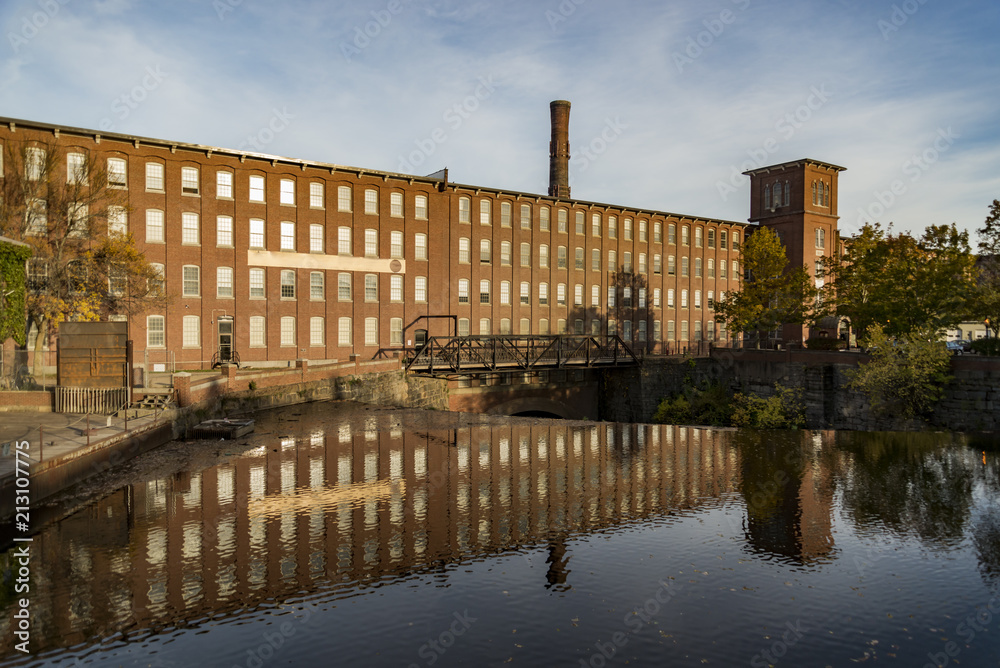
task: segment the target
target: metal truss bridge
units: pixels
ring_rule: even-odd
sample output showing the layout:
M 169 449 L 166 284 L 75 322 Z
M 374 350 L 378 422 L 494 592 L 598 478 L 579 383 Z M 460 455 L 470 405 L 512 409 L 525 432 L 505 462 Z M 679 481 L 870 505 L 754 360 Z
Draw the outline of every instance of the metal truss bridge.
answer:
M 424 346 L 412 348 L 381 349 L 375 357 L 385 357 L 402 354 L 407 371 L 437 376 L 452 377 L 480 373 L 511 371 L 523 371 L 635 365 L 641 361 L 628 345 L 618 336 L 531 336 L 491 335 L 487 336 L 430 337 Z

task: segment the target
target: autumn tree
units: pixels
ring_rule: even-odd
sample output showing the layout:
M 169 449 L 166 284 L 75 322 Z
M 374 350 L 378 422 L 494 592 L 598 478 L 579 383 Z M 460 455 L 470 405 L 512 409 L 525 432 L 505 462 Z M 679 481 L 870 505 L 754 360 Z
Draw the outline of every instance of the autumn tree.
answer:
M 775 232 L 768 227 L 761 227 L 750 235 L 743 247 L 742 258 L 743 267 L 748 276 L 738 289 L 727 292 L 725 298 L 715 302 L 716 320 L 725 321 L 732 332 L 754 333 L 774 330 L 783 324 L 801 324 L 812 321 L 817 315 L 817 290 L 806 266 L 793 267 L 789 265 L 785 249 Z
M 40 141 L 8 142 L 5 147 L 3 176 L 0 180 L 0 234 L 30 245 L 33 254 L 27 265 L 27 326 L 36 328 L 34 375 L 41 375 L 43 345 L 54 327 L 65 320 L 88 321 L 117 315 L 131 317 L 166 301 L 157 273 L 136 247 L 127 230 L 127 195 L 124 165 L 113 164 L 111 173 L 89 150 L 75 148 L 68 150 Z
M 968 318 L 973 309 L 973 280 L 975 259 L 970 250 L 967 232 L 958 230 L 955 225 L 930 225 L 919 238 L 907 232 L 895 234 L 877 224 L 866 224 L 858 235 L 847 242 L 844 256 L 825 260 L 826 283 L 823 300 L 835 314 L 848 319 L 854 331 L 862 335 L 874 325 L 880 326 L 888 336 L 900 336 L 914 332 L 925 332 L 937 339 L 937 333 Z
M 1000 200 L 994 200 L 982 227 L 978 229 L 980 257 L 977 262 L 976 282 L 973 315 L 984 320 L 992 331 L 994 339 L 1000 337 Z

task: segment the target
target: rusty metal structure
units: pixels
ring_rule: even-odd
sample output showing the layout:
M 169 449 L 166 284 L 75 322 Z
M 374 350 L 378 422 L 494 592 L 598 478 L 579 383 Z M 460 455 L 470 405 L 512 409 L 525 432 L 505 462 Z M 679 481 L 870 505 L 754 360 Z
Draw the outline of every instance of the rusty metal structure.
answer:
M 56 412 L 112 414 L 125 407 L 128 397 L 129 359 L 127 322 L 66 322 L 60 324 L 57 365 Z

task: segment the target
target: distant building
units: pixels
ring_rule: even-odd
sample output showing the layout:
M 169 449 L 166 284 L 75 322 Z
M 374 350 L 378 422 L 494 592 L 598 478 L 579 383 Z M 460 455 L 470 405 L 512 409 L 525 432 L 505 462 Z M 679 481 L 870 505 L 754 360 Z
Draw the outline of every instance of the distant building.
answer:
M 748 223 L 574 199 L 569 195 L 569 102 L 553 102 L 550 183 L 547 195 L 450 182 L 446 170 L 425 177 L 6 118 L 0 120 L 0 143 L 23 142 L 47 145 L 67 154 L 89 152 L 107 161 L 107 170 L 129 197 L 126 225 L 147 257 L 160 269 L 173 302 L 164 311 L 146 314 L 131 323 L 136 362 L 190 368 L 209 366 L 218 350 L 232 350 L 253 366 L 282 365 L 296 359 L 322 360 L 372 357 L 379 349 L 410 346 L 433 335 L 540 334 L 617 334 L 649 352 L 678 352 L 730 338 L 714 317 L 713 302 L 741 284 L 740 245 L 748 231 Z M 751 171 L 751 222 L 774 227 L 785 240 L 792 261 L 812 265 L 832 249 L 837 229 L 837 167 L 811 159 Z M 801 340 L 801 328 L 785 327 L 785 339 Z M 457 333 L 450 319 L 428 317 L 456 315 Z

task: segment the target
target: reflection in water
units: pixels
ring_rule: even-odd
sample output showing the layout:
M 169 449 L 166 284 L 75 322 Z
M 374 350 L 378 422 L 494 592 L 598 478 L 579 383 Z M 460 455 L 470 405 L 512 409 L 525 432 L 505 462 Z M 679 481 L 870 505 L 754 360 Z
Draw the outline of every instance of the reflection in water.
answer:
M 838 497 L 847 515 L 860 527 L 878 526 L 919 537 L 930 545 L 951 543 L 963 536 L 972 513 L 974 490 L 1000 498 L 995 457 L 984 467 L 977 452 L 938 440 L 914 447 L 878 434 L 870 445 L 860 435 L 813 432 L 746 433 L 666 426 L 563 423 L 514 420 L 456 429 L 435 426 L 434 419 L 411 411 L 383 412 L 359 421 L 301 420 L 298 435 L 275 438 L 262 433 L 251 442 L 256 447 L 203 470 L 184 471 L 125 487 L 38 534 L 33 545 L 37 561 L 34 635 L 45 648 L 69 646 L 115 635 L 140 636 L 234 616 L 308 592 L 345 596 L 392 579 L 439 571 L 444 566 L 540 546 L 547 551 L 544 587 L 559 593 L 573 588 L 572 538 L 634 525 L 648 519 L 724 507 L 744 507 L 746 516 L 737 536 L 750 553 L 817 568 L 837 558 L 832 522 Z M 1000 512 L 980 512 L 971 532 L 985 576 L 1000 578 Z M 0 627 L 3 655 L 10 654 L 14 608 L 7 597 Z

